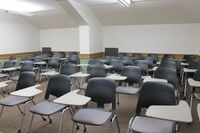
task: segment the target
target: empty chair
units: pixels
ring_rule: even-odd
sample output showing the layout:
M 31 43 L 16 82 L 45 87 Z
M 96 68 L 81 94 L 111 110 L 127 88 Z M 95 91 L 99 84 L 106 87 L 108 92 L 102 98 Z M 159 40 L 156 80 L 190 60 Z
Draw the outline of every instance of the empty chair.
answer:
M 174 59 L 175 58 L 174 55 L 170 54 L 164 54 L 163 58 L 173 58 Z
M 145 57 L 145 59 L 144 59 L 148 64 L 149 69 L 152 69 L 154 65 L 153 60 L 153 58 L 151 57 Z
M 76 73 L 78 71 L 76 65 L 74 64 L 69 63 L 61 65 L 60 70 L 60 74 L 69 75 Z
M 20 58 L 20 61 L 26 61 L 30 60 L 30 56 L 24 56 Z
M 122 86 L 117 87 L 116 90 L 118 98 L 118 105 L 119 103 L 119 94 L 128 94 L 126 95 L 138 94 L 140 90 L 140 89 L 132 86 L 135 84 L 139 84 L 140 86 L 141 81 L 142 77 L 141 79 L 142 75 L 141 68 L 137 66 L 127 66 L 123 67 L 121 74 L 122 76 L 126 76 L 128 78 L 122 82 L 124 82 L 128 84 L 128 85 L 124 87 Z
M 175 98 L 174 89 L 172 85 L 166 83 L 156 82 L 148 82 L 144 83 L 141 89 L 139 98 L 137 103 L 135 115 L 133 116 L 129 122 L 128 131 L 128 133 L 131 131 L 135 132 L 144 133 L 174 133 L 175 131 L 175 123 L 171 121 L 156 119 L 143 116 L 142 113 L 141 114 L 143 108 L 149 108 L 149 106 L 154 105 L 175 105 L 176 101 Z
M 7 61 L 5 62 L 4 63 L 3 68 L 7 68 L 14 67 L 16 65 L 11 61 Z
M 117 73 L 121 73 L 121 71 L 124 65 L 122 61 L 117 59 L 113 59 L 110 61 L 110 65 L 113 67 L 109 70 L 112 72 Z
M 132 66 L 133 65 L 133 61 L 131 57 L 125 56 L 123 58 L 123 62 L 125 66 Z
M 10 56 L 9 59 L 11 61 L 15 63 L 16 63 L 16 57 L 14 56 Z
M 62 58 L 66 57 L 65 56 L 65 53 L 63 52 L 60 52 L 56 53 L 55 57 Z
M 6 61 L 5 63 L 4 61 L 3 68 L 3 69 L 13 67 L 16 65 L 11 61 Z M 7 78 L 12 75 L 11 74 L 11 73 L 6 71 L 2 71 L 2 73 L 0 73 L 0 77 L 1 79 L 3 78 Z
M 22 64 L 20 71 L 20 73 L 27 71 L 28 71 L 32 72 L 33 70 L 33 62 L 26 62 Z M 19 77 L 20 76 L 14 76 L 16 77 L 11 77 L 10 80 L 17 81 L 18 81 Z
M 192 63 L 191 61 L 187 68 L 190 69 L 200 69 L 200 62 L 194 61 Z
M 175 70 L 176 72 L 177 67 L 176 66 L 176 62 L 161 62 L 160 66 L 158 67 L 170 68 Z
M 101 126 L 113 121 L 116 120 L 118 129 L 119 133 L 120 132 L 117 115 L 116 114 L 116 101 L 115 84 L 112 80 L 104 78 L 93 78 L 89 80 L 87 88 L 85 94 L 86 96 L 90 97 L 93 102 L 97 103 L 97 108 L 87 108 L 81 109 L 73 116 L 72 120 L 77 123 L 84 124 L 84 132 L 86 132 L 86 128 L 85 125 L 97 126 Z M 104 104 L 112 104 L 110 111 L 108 111 L 105 109 L 104 108 Z M 74 123 L 73 126 L 74 128 Z
M 143 60 L 144 58 L 141 54 L 137 53 L 139 54 L 134 54 L 136 53 L 132 54 L 132 57 L 133 61 L 138 60 Z
M 157 54 L 148 54 L 148 57 L 152 57 L 154 64 L 159 60 L 159 58 Z
M 35 56 L 33 59 L 34 62 L 38 62 L 43 61 L 44 58 L 41 56 Z
M 69 57 L 69 62 L 77 65 L 78 64 L 80 64 L 80 60 L 78 56 L 79 55 L 73 54 L 72 53 Z
M 103 65 L 103 63 L 98 59 L 90 59 L 88 63 L 90 65 Z
M 59 97 L 69 92 L 70 92 L 71 88 L 70 82 L 70 78 L 68 76 L 64 75 L 55 75 L 51 77 L 48 83 L 47 89 L 45 94 L 44 101 L 41 102 L 31 107 L 30 111 L 32 114 L 30 125 L 28 131 L 29 133 L 31 128 L 33 120 L 35 114 L 40 115 L 47 116 L 49 119 L 49 123 L 52 123 L 50 116 L 54 114 L 62 111 L 66 108 L 68 108 L 64 105 L 58 104 L 50 101 L 49 97 L 52 96 Z
M 89 65 L 87 68 L 87 73 L 90 74 L 87 78 L 86 81 L 87 82 L 83 84 L 80 86 L 80 90 L 81 89 L 85 90 L 87 88 L 87 84 L 89 83 L 87 83 L 89 79 L 96 77 L 105 77 L 106 75 L 106 71 L 103 65 Z
M 46 69 L 42 69 L 42 72 L 49 71 L 51 69 L 55 69 L 56 71 L 59 67 L 59 61 L 58 57 L 51 57 L 48 62 L 46 66 Z
M 15 70 L 10 70 L 8 71 L 2 71 L 1 75 L 0 76 L 1 78 L 8 77 L 14 76 L 13 75 Z M 4 62 L 3 67 L 3 69 L 8 68 L 15 67 L 15 63 L 14 62 L 9 60 L 9 61 Z
M 139 66 L 141 68 L 142 74 L 143 75 L 148 75 L 149 73 L 149 66 L 147 61 L 145 60 L 136 60 L 134 63 L 135 66 Z
M 19 110 L 21 113 L 21 118 L 20 125 L 18 131 L 19 132 L 21 131 L 22 121 L 23 123 L 23 118 L 25 114 L 26 109 L 26 105 L 31 101 L 32 101 L 32 98 L 29 98 L 17 96 L 10 95 L 4 98 L 0 99 L 0 104 L 2 107 L 0 114 L 0 118 L 3 112 L 4 106 L 9 107 L 17 106 Z M 17 83 L 16 89 L 15 89 L 16 91 L 22 89 L 35 85 L 36 81 L 36 77 L 34 72 L 22 72 L 19 77 L 19 79 Z M 21 104 L 25 104 L 25 107 L 23 111 L 21 109 L 19 105 L 23 105 Z
M 105 59 L 107 61 L 103 62 L 108 65 L 109 65 L 111 60 L 112 60 L 114 56 L 106 56 Z
M 155 71 L 154 76 L 156 78 L 165 79 L 175 87 L 173 88 L 177 88 L 178 87 L 178 83 L 177 72 L 173 69 L 160 67 Z

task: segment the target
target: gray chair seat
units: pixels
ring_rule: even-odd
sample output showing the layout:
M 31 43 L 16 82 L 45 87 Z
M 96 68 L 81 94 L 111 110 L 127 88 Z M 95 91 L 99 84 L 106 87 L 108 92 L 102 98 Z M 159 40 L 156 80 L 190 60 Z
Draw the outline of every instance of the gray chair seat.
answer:
M 151 118 L 146 117 L 136 116 L 132 123 L 131 128 L 133 130 L 137 132 L 146 133 L 172 133 L 174 125 L 174 123 L 170 121 L 163 120 Z
M 91 125 L 97 126 L 105 124 L 108 120 L 110 120 L 111 117 L 112 119 L 112 113 L 104 110 L 92 109 L 86 108 L 88 109 L 82 109 L 77 112 L 74 116 L 73 119 L 75 122 L 82 123 L 86 124 Z
M 86 90 L 88 83 L 85 83 L 81 85 L 80 88 L 81 89 Z
M 140 90 L 139 88 L 129 87 L 117 87 L 116 90 L 117 93 L 126 94 L 130 95 L 133 94 L 138 94 Z
M 18 81 L 19 77 L 20 76 L 14 76 L 16 77 L 11 77 L 10 80 L 17 81 Z
M 13 96 L 12 95 L 8 96 L 4 98 L 0 99 L 0 105 L 7 106 L 13 106 L 17 105 L 22 104 L 30 100 L 30 98 L 21 97 L 17 96 Z
M 43 101 L 43 102 L 37 104 L 33 106 L 30 110 L 30 112 L 37 114 L 46 115 L 51 115 L 65 108 L 65 105 L 63 105 L 47 101 Z

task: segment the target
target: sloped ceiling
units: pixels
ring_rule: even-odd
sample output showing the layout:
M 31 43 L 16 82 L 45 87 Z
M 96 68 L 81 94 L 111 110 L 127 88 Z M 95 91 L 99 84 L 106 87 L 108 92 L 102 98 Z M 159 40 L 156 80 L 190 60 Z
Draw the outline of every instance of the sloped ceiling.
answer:
M 145 0 L 147 1 L 132 3 L 131 7 L 127 8 L 122 7 L 118 4 L 113 4 L 96 6 L 92 6 L 92 8 L 97 17 L 99 18 L 103 25 L 130 25 L 151 24 L 166 24 L 187 23 L 199 23 L 200 21 L 200 14 L 199 16 L 200 10 L 200 0 Z
M 116 25 L 130 25 L 153 24 L 167 24 L 188 23 L 200 23 L 200 0 L 145 0 L 142 2 L 131 3 L 133 4 L 129 7 L 124 7 L 115 2 L 117 0 L 76 0 L 85 5 L 91 7 L 97 17 L 101 21 L 103 25 L 107 26 Z M 68 0 L 52 0 L 61 6 L 59 7 L 61 8 L 51 11 L 37 13 L 31 17 L 27 17 L 25 18 L 38 27 L 42 29 L 61 28 L 76 27 L 80 24 L 85 24 L 84 20 L 81 17 L 75 10 L 70 7 L 65 5 Z M 53 7 L 53 3 L 48 3 L 51 4 Z

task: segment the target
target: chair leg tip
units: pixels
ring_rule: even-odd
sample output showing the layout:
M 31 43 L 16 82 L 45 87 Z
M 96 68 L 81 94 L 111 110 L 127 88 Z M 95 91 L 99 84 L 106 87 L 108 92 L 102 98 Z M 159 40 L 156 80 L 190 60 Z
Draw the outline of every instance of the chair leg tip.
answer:
M 79 126 L 78 127 L 77 125 L 76 130 L 79 130 Z

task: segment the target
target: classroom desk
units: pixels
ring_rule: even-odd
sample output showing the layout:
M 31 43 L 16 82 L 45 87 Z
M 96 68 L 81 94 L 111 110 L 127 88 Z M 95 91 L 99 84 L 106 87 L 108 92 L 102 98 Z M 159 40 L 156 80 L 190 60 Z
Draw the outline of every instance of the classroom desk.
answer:
M 75 80 L 75 84 L 76 82 L 78 86 L 76 87 L 79 88 L 82 83 L 83 85 L 83 79 L 87 78 L 90 74 L 85 73 L 81 72 L 77 72 L 79 73 L 76 73 L 68 76 L 71 78 L 74 78 Z M 79 80 L 80 78 L 80 82 Z
M 156 66 L 152 68 L 152 71 L 156 71 L 158 68 L 158 66 Z
M 79 91 L 79 90 L 76 90 L 72 91 L 54 100 L 53 102 L 60 104 L 62 104 L 72 106 L 82 106 L 87 104 L 91 99 L 92 98 L 81 95 L 77 94 Z M 62 114 L 61 121 L 59 129 L 59 133 L 61 133 L 63 120 L 63 116 L 64 112 L 68 109 L 64 110 L 63 110 Z
M 90 74 L 85 73 L 81 72 L 78 72 L 69 76 L 72 78 L 85 78 L 89 76 Z
M 92 98 L 88 97 L 82 95 L 76 94 L 81 90 L 74 90 L 54 100 L 53 102 L 66 105 L 77 106 L 82 106 L 88 103 L 91 99 Z
M 191 111 L 187 102 L 185 101 L 180 101 L 178 105 L 170 106 L 164 106 L 166 105 L 160 106 L 151 106 L 147 109 L 146 114 L 147 116 L 156 118 L 161 119 L 173 121 L 179 122 L 190 123 L 192 122 L 192 116 Z
M 38 62 L 34 62 L 34 65 L 41 65 L 39 66 L 44 65 L 48 64 L 44 61 L 40 61 Z
M 99 60 L 103 63 L 108 62 L 106 61 L 108 60 L 104 59 Z
M 185 81 L 184 82 L 184 99 L 186 97 L 187 93 L 187 74 L 190 73 L 194 73 L 198 70 L 197 69 L 193 69 L 183 68 L 182 78 L 181 82 Z
M 90 64 L 86 64 L 82 63 L 84 64 L 78 64 L 75 66 L 82 67 L 86 67 Z
M 2 71 L 8 71 L 8 72 L 17 70 L 17 68 L 15 67 L 8 67 L 10 68 L 6 68 L 0 69 Z
M 40 73 L 40 80 L 39 81 L 41 82 L 43 76 L 47 76 L 45 77 L 49 76 L 48 77 L 59 74 L 60 73 L 55 71 L 51 70 L 53 71 L 49 71 L 42 73 Z
M 105 78 L 111 79 L 117 81 L 122 81 L 127 79 L 127 77 L 126 76 L 122 76 L 118 74 L 111 74 Z
M 165 79 L 153 78 L 150 76 L 146 76 L 143 81 L 143 83 L 148 82 L 160 82 L 167 83 L 169 82 Z
M 181 64 L 180 62 L 181 66 L 188 66 L 189 64 L 190 63 L 181 62 Z
M 114 66 L 109 65 L 105 65 L 107 64 L 104 65 L 105 69 L 110 69 Z
M 188 78 L 188 84 L 189 84 L 189 86 L 193 87 L 191 89 L 193 90 L 191 90 L 191 95 L 190 95 L 190 109 L 192 109 L 193 97 L 194 97 L 194 95 L 198 98 L 198 95 L 197 95 L 198 93 L 195 94 L 194 92 L 194 88 L 200 88 L 200 81 L 195 81 L 194 79 L 191 78 Z M 187 91 L 187 90 L 184 90 Z M 187 88 L 186 89 L 187 89 Z
M 200 121 L 200 102 L 197 106 L 197 111 L 199 118 Z
M 30 98 L 35 96 L 41 93 L 42 93 L 42 91 L 36 88 L 40 86 L 41 85 L 36 85 L 34 86 L 29 87 L 16 91 L 15 91 L 9 94 L 16 96 L 26 97 Z
M 157 60 L 156 65 L 160 65 L 161 63 L 162 62 L 158 61 Z
M 16 67 L 8 67 L 10 68 L 6 68 L 0 69 L 0 71 L 9 72 L 9 76 L 11 77 L 14 76 L 15 72 L 17 69 Z

